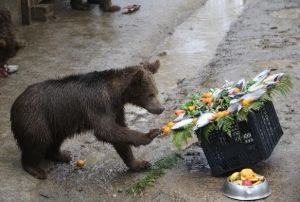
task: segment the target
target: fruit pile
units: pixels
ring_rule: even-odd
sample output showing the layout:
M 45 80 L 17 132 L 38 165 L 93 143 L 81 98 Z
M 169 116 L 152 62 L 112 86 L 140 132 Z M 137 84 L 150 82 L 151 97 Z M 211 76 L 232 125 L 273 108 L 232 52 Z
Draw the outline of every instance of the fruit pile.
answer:
M 180 108 L 175 111 L 176 118 L 163 126 L 162 132 L 165 136 L 171 133 L 173 138 L 172 140 L 176 147 L 180 150 L 182 143 L 187 142 L 187 139 L 191 137 L 194 130 L 200 129 L 202 137 L 208 137 L 211 131 L 216 130 L 222 131 L 230 136 L 233 127 L 237 121 L 247 121 L 247 116 L 250 111 L 258 111 L 260 107 L 264 106 L 265 102 L 272 101 L 272 94 L 281 94 L 286 95 L 291 90 L 292 86 L 291 80 L 289 76 L 283 73 L 271 74 L 271 70 L 265 70 L 249 81 L 242 79 L 236 82 L 227 82 L 221 87 L 217 88 L 213 88 L 206 92 L 202 93 L 194 93 L 189 100 L 180 106 Z
M 241 172 L 236 172 L 229 176 L 228 178 L 231 183 L 243 186 L 249 186 L 261 184 L 264 180 L 264 176 L 259 175 L 255 173 L 252 169 L 247 168 L 240 171 Z

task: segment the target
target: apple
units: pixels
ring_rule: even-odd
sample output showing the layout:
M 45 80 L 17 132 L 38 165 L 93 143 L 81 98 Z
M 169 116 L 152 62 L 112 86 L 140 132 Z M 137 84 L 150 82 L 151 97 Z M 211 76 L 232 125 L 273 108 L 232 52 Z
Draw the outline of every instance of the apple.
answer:
M 245 186 L 252 186 L 253 185 L 252 181 L 248 180 L 242 180 L 242 185 Z

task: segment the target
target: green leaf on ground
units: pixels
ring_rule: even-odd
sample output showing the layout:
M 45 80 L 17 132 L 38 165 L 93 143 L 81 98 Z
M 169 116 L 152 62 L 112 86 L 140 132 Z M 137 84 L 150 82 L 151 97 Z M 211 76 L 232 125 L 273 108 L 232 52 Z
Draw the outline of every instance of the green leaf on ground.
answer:
M 140 179 L 134 184 L 127 189 L 127 192 L 132 194 L 136 196 L 142 195 L 143 191 L 148 187 L 153 185 L 154 182 L 156 182 L 157 178 L 165 174 L 165 169 L 169 169 L 176 165 L 177 161 L 181 158 L 179 154 L 175 153 L 156 161 L 145 173 L 144 176 Z

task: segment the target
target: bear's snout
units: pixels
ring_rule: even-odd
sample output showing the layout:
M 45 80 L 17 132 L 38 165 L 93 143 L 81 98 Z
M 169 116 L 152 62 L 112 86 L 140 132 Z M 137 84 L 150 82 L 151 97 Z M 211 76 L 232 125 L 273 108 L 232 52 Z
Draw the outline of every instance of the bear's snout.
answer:
M 158 107 L 160 108 L 156 108 L 148 111 L 154 114 L 157 114 L 158 115 L 162 113 L 165 109 L 164 107 Z

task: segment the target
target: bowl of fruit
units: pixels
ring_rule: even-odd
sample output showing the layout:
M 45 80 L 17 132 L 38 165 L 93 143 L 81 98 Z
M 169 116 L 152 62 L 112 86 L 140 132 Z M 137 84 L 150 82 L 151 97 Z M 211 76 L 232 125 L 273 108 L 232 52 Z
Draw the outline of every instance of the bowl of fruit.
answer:
M 241 172 L 236 172 L 229 176 L 226 180 L 223 187 L 223 194 L 228 197 L 231 198 L 239 200 L 255 200 L 264 198 L 268 197 L 271 193 L 272 192 L 264 176 L 259 175 L 255 173 L 252 169 L 247 168 L 240 171 Z

